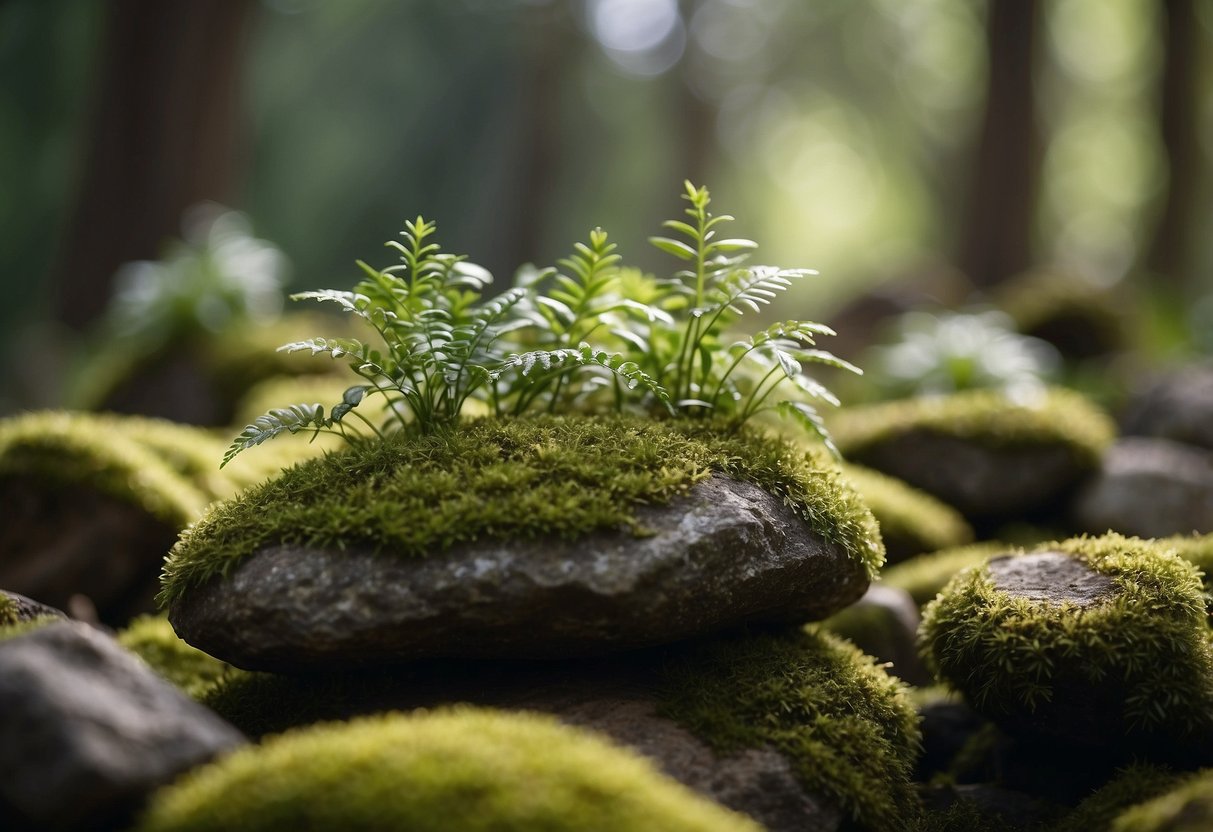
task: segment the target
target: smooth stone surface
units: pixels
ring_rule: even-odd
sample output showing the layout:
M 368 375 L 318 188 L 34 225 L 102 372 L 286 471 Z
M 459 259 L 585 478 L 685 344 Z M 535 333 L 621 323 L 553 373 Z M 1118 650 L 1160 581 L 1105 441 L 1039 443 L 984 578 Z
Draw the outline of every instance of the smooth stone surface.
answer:
M 58 485 L 27 476 L 0 477 L 0 505 L 4 505 L 4 522 L 0 524 L 0 586 L 66 610 L 75 594 L 88 596 L 103 622 L 119 627 L 138 614 L 154 611 L 162 560 L 177 538 L 178 530 L 131 504 L 82 485 Z
M 1069 604 L 1084 608 L 1097 604 L 1115 594 L 1115 585 L 1111 578 L 1096 572 L 1080 561 L 1061 552 L 1042 552 L 1016 556 L 1005 556 L 990 560 L 988 567 L 990 576 L 997 589 L 1005 593 L 1038 602 L 1055 605 Z
M 17 593 L 0 590 L 0 594 L 14 603 L 15 607 L 13 614 L 15 622 L 24 622 L 46 617 L 68 618 L 64 612 L 56 608 L 38 602 Z
M 971 520 L 1017 519 L 1050 507 L 1078 483 L 1084 472 L 1069 449 L 1059 444 L 1001 448 L 927 431 L 911 430 L 864 450 L 855 456 L 854 461 L 903 480 L 954 507 Z
M 9 830 L 71 830 L 124 828 L 149 794 L 178 775 L 244 743 L 241 733 L 166 683 L 137 658 L 99 631 L 78 622 L 57 622 L 0 643 L 0 825 Z
M 1076 498 L 1073 511 L 1076 524 L 1084 530 L 1099 533 L 1109 530 L 1140 537 L 1163 537 L 1180 534 L 1213 532 L 1213 452 L 1165 439 L 1131 437 L 1121 439 L 1107 452 L 1098 473 Z
M 1127 408 L 1123 420 L 1123 432 L 1128 435 L 1136 435 L 1167 439 L 1196 445 L 1213 450 L 1213 365 L 1200 365 L 1186 368 L 1156 382 L 1143 393 L 1134 397 Z
M 637 538 L 625 531 L 597 531 L 574 541 L 488 541 L 465 544 L 427 558 L 407 559 L 353 549 L 341 551 L 284 546 L 269 547 L 242 561 L 226 579 L 214 579 L 172 603 L 169 619 L 186 642 L 239 667 L 283 672 L 375 666 L 428 657 L 551 658 L 587 655 L 678 641 L 745 623 L 798 623 L 826 617 L 860 597 L 869 584 L 863 566 L 838 546 L 821 541 L 782 500 L 752 485 L 715 476 L 667 506 L 644 506 L 635 515 L 652 536 Z

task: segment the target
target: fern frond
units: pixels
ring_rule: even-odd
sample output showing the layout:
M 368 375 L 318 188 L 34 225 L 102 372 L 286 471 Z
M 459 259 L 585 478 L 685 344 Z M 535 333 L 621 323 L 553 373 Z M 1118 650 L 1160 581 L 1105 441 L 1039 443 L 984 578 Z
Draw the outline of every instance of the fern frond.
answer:
M 776 404 L 776 410 L 780 415 L 791 419 L 802 427 L 818 437 L 835 458 L 841 460 L 841 453 L 831 438 L 822 418 L 815 408 L 805 402 L 785 400 Z
M 530 376 L 538 367 L 541 371 L 561 373 L 585 367 L 606 369 L 621 379 L 628 390 L 641 389 L 653 395 L 670 413 L 674 413 L 667 391 L 653 378 L 641 370 L 635 362 L 628 360 L 621 354 L 595 348 L 584 342 L 577 348 L 561 348 L 549 350 L 538 350 L 510 356 L 489 375 L 494 381 L 510 370 L 519 370 L 522 376 Z
M 285 432 L 294 433 L 307 429 L 319 430 L 331 425 L 331 421 L 325 418 L 324 407 L 318 403 L 296 404 L 286 408 L 274 409 L 257 418 L 240 433 L 228 448 L 221 463 L 221 468 L 227 464 L 242 451 L 260 444 Z

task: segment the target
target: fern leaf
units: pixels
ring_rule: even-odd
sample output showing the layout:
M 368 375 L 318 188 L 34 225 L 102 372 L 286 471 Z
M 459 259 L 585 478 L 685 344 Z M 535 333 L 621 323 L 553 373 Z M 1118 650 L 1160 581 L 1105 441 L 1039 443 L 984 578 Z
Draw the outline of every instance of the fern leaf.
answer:
M 795 401 L 781 401 L 776 406 L 777 412 L 786 417 L 791 419 L 813 434 L 819 437 L 835 459 L 841 460 L 841 454 L 830 436 L 825 424 L 817 410 L 807 403 Z
M 285 432 L 296 433 L 305 429 L 313 428 L 318 430 L 331 425 L 331 421 L 325 418 L 323 406 L 317 403 L 311 404 L 296 404 L 286 408 L 274 409 L 256 419 L 239 434 L 226 451 L 220 466 L 222 468 L 242 451 L 265 442 Z

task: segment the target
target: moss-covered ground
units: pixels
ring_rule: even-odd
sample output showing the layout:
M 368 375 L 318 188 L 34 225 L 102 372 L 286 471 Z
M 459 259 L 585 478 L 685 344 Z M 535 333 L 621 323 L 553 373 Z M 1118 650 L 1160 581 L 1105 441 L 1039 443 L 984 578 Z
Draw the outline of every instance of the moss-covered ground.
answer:
M 638 536 L 646 533 L 633 513 L 638 506 L 667 503 L 716 472 L 754 484 L 784 499 L 821 538 L 837 544 L 875 576 L 885 554 L 874 518 L 824 451 L 799 449 L 783 440 L 751 432 L 727 433 L 709 424 L 628 419 L 544 418 L 474 421 L 452 432 L 421 437 L 398 436 L 295 465 L 276 478 L 214 508 L 183 535 L 166 562 L 163 599 L 168 601 L 230 568 L 263 546 L 286 543 L 330 547 L 359 546 L 401 557 L 424 557 L 463 541 L 554 536 L 571 539 L 596 528 L 629 528 Z
M 297 730 L 236 752 L 214 764 L 198 769 L 157 795 L 137 829 L 141 832 L 279 832 L 283 830 L 325 829 L 374 832 L 384 830 L 490 832 L 531 830 L 581 832 L 758 832 L 759 826 L 702 798 L 658 772 L 650 763 L 589 733 L 558 724 L 551 718 L 530 714 L 504 714 L 479 709 L 461 708 L 409 715 L 394 714 Z

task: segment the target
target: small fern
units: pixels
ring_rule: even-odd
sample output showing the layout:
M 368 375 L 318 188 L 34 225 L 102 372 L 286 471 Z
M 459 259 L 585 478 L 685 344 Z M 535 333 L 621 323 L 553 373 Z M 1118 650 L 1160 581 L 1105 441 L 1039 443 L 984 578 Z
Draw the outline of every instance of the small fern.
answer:
M 228 449 L 223 464 L 242 451 L 287 432 L 333 433 L 356 445 L 398 430 L 427 434 L 453 427 L 470 398 L 485 402 L 498 417 L 533 412 L 589 412 L 643 410 L 658 416 L 715 416 L 737 427 L 763 412 L 774 411 L 794 419 L 833 448 L 813 402 L 838 403 L 834 395 L 802 372 L 803 364 L 819 363 L 859 372 L 854 366 L 814 346 L 817 336 L 833 334 L 829 328 L 809 321 L 784 321 L 725 347 L 721 334 L 741 315 L 759 311 L 811 271 L 746 265 L 757 244 L 745 239 L 717 239 L 719 228 L 733 218 L 708 213 L 709 191 L 686 183 L 689 222 L 674 219 L 664 225 L 682 238 L 652 237 L 653 245 L 689 264 L 667 281 L 621 269 L 615 245 L 599 227 L 555 268 L 523 272 L 514 287 L 483 303 L 480 295 L 492 278 L 485 270 L 441 249 L 432 239 L 437 227 L 421 217 L 406 223 L 401 240 L 388 242 L 401 261 L 380 271 L 358 260 L 364 277 L 351 291 L 321 290 L 295 294 L 292 299 L 332 304 L 364 321 L 375 333 L 377 344 L 350 338 L 313 338 L 284 345 L 283 352 L 304 352 L 345 362 L 360 381 L 329 409 L 316 402 L 272 410 L 245 428 Z M 358 407 L 377 395 L 384 407 L 363 412 Z

